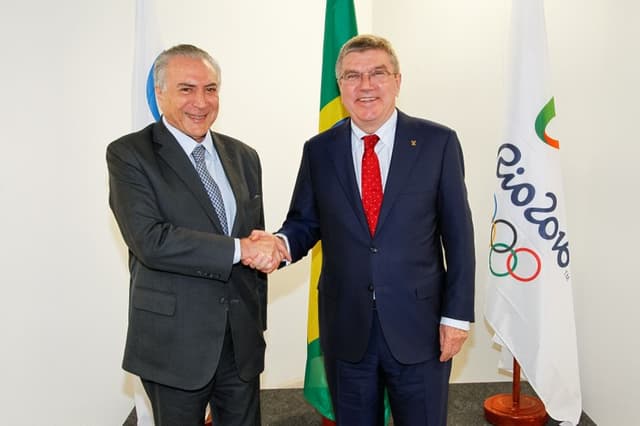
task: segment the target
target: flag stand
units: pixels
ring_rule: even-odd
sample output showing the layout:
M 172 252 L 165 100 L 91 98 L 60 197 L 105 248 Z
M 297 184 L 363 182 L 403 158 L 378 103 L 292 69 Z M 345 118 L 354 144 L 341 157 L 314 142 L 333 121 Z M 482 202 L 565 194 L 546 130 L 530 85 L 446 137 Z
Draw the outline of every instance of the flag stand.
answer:
M 533 396 L 520 394 L 520 365 L 514 357 L 513 372 L 512 394 L 497 394 L 486 399 L 484 403 L 484 411 L 486 420 L 493 425 L 500 426 L 515 426 L 524 425 L 543 426 L 546 422 L 548 418 L 544 405 L 541 400 Z

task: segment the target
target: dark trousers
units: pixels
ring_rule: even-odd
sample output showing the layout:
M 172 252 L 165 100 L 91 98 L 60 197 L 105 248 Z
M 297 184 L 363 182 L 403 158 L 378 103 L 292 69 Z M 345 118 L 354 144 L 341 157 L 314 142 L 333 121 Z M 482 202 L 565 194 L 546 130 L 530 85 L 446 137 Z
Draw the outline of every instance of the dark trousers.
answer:
M 143 386 L 151 401 L 155 426 L 204 426 L 206 404 L 210 403 L 213 424 L 217 426 L 260 426 L 259 376 L 248 383 L 240 379 L 235 363 L 233 345 L 230 329 L 227 327 L 220 360 L 212 379 L 204 388 L 192 391 L 179 389 L 142 379 Z
M 441 363 L 437 358 L 416 364 L 402 364 L 395 360 L 385 340 L 376 311 L 374 311 L 373 323 L 367 350 L 363 359 L 355 364 L 325 356 L 325 367 L 336 419 L 337 426 L 382 426 L 384 422 L 384 389 L 387 389 L 393 419 L 396 426 L 446 426 L 448 387 L 452 361 Z

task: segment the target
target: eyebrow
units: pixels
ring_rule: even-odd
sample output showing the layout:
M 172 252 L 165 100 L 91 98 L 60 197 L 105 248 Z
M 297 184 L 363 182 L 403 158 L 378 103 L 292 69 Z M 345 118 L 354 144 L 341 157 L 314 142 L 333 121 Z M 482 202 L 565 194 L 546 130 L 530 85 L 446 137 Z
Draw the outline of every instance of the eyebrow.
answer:
M 370 72 L 372 71 L 381 69 L 388 70 L 387 66 L 383 64 L 374 67 L 364 72 Z M 360 71 L 353 69 L 346 69 L 345 68 L 344 73 L 351 72 L 356 72 L 358 73 L 362 71 Z
M 189 83 L 182 82 L 177 84 L 177 87 L 182 88 L 182 87 L 193 88 L 198 87 L 196 86 L 198 85 Z M 214 88 L 218 86 L 218 83 L 209 83 L 204 86 L 205 88 L 209 88 L 214 87 Z

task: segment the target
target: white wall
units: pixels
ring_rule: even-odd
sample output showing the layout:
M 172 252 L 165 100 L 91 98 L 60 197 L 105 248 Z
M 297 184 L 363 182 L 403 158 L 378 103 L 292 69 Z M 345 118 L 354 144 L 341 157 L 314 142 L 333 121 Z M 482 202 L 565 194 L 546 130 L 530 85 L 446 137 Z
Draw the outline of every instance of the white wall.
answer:
M 553 121 L 553 132 L 561 141 L 565 189 L 572 256 L 572 269 L 584 410 L 600 425 L 629 424 L 638 395 L 635 385 L 640 379 L 636 358 L 640 346 L 632 313 L 639 294 L 640 279 L 632 272 L 638 255 L 634 245 L 640 236 L 640 228 L 634 220 L 639 206 L 635 187 L 640 179 L 636 123 L 639 117 L 640 31 L 637 25 L 640 5 L 633 1 L 608 2 L 603 0 L 571 1 L 546 1 L 547 28 L 557 117 Z M 509 376 L 495 374 L 496 351 L 489 344 L 491 333 L 482 316 L 488 247 L 496 147 L 503 130 L 508 26 L 511 1 L 435 0 L 400 0 L 392 2 L 373 0 L 373 30 L 394 42 L 403 66 L 403 86 L 398 105 L 408 112 L 441 121 L 457 129 L 465 152 L 470 199 L 474 216 L 478 265 L 476 311 L 478 318 L 471 341 L 454 363 L 453 381 L 463 382 L 510 380 Z
M 132 408 L 130 378 L 119 369 L 126 328 L 127 290 L 126 253 L 107 205 L 107 184 L 104 151 L 110 141 L 130 130 L 130 92 L 133 51 L 133 1 L 90 2 L 77 0 L 41 1 L 7 3 L 0 17 L 0 38 L 4 43 L 0 79 L 2 136 L 0 162 L 0 223 L 4 224 L 0 249 L 3 295 L 0 300 L 0 378 L 0 424 L 22 425 L 44 417 L 53 425 L 120 425 Z M 638 51 L 640 5 L 633 1 L 568 0 L 547 3 L 547 23 L 558 116 L 554 121 L 555 133 L 562 142 L 585 411 L 600 425 L 621 424 L 629 421 L 638 369 L 629 367 L 639 349 L 631 314 L 640 281 L 632 272 L 639 232 L 633 221 L 638 206 L 632 186 L 640 179 L 634 121 L 639 117 Z M 470 343 L 455 363 L 453 380 L 460 382 L 511 380 L 496 371 L 497 352 L 490 346 L 489 331 L 482 318 L 486 258 L 495 149 L 503 126 L 504 72 L 509 5 L 507 0 L 478 1 L 464 0 L 356 0 L 360 31 L 387 35 L 396 46 L 404 74 L 399 104 L 406 112 L 440 121 L 457 129 L 463 143 L 478 251 L 477 321 Z M 258 150 L 263 161 L 267 228 L 275 229 L 285 215 L 304 139 L 316 133 L 324 9 L 324 1 L 275 0 L 270 2 L 188 0 L 182 2 L 158 0 L 159 20 L 169 43 L 192 42 L 210 51 L 223 66 L 222 110 L 215 128 L 244 140 Z M 304 372 L 308 261 L 275 273 L 270 282 L 270 296 L 267 367 L 262 379 L 264 388 L 301 387 Z

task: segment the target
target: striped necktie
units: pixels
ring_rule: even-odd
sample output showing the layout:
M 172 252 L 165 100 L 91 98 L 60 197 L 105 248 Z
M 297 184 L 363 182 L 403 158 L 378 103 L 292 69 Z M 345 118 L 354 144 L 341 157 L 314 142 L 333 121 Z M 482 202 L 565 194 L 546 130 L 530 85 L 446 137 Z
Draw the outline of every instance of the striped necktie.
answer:
M 209 173 L 206 167 L 205 160 L 205 156 L 206 148 L 200 144 L 195 147 L 191 154 L 195 161 L 196 166 L 196 170 L 202 182 L 214 208 L 221 224 L 224 234 L 229 235 L 226 213 L 224 203 L 220 189 L 213 178 Z

